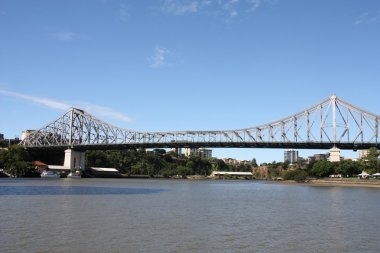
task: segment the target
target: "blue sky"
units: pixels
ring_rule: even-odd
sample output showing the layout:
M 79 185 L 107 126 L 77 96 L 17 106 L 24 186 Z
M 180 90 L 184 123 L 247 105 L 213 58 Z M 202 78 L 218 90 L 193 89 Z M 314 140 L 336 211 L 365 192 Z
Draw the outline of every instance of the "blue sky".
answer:
M 317 1 L 291 0 L 177 0 L 148 1 L 78 0 L 53 1 L 1 0 L 0 5 L 0 131 L 8 137 L 20 136 L 23 129 L 37 129 L 61 115 L 68 106 L 81 107 L 107 122 L 124 128 L 147 131 L 186 130 L 213 130 L 243 128 L 267 123 L 303 110 L 334 94 L 379 115 L 380 35 L 380 2 L 376 0 L 321 0 Z M 283 150 L 242 149 L 214 149 L 214 156 L 247 159 L 256 157 L 259 162 L 283 160 Z M 303 156 L 324 151 L 299 151 Z

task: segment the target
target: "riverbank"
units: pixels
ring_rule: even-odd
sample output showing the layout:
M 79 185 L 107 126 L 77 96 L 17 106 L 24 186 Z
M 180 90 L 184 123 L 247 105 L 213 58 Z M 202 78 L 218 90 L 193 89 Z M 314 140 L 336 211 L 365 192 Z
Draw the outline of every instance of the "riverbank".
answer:
M 263 182 L 273 184 L 296 185 L 301 185 L 335 187 L 363 187 L 380 188 L 380 179 L 369 179 L 365 180 L 356 178 L 332 178 L 314 179 L 310 179 L 305 182 L 297 182 L 293 180 L 282 180 L 260 179 L 250 179 L 242 177 L 213 177 L 201 175 L 194 175 L 188 176 L 184 178 L 180 176 L 175 176 L 170 178 L 166 178 L 162 176 L 149 177 L 148 175 L 140 175 L 126 176 L 124 175 L 118 178 L 127 180 L 130 179 L 154 179 L 158 180 L 162 179 L 171 180 L 189 180 L 194 181 L 203 180 L 207 181 L 232 180 L 250 181 Z
M 331 187 L 363 187 L 380 188 L 380 180 L 365 180 L 353 178 L 331 179 L 327 178 L 325 179 L 313 179 L 303 183 L 298 183 L 292 180 L 284 181 L 271 181 L 274 183 L 284 184 L 297 185 L 306 185 L 319 186 L 324 187 L 322 186 Z
M 261 180 L 253 179 L 253 181 L 259 181 L 276 184 L 300 185 L 304 185 L 333 187 L 337 186 L 346 187 L 365 187 L 380 188 L 380 180 L 376 179 L 370 179 L 366 180 L 354 178 L 343 178 L 337 179 L 326 178 L 322 179 L 312 179 L 302 183 L 297 182 L 293 180 Z M 234 178 L 222 178 L 202 176 L 190 176 L 184 180 L 248 180 L 242 178 L 238 179 Z
M 357 187 L 371 187 L 380 188 L 380 180 L 375 179 L 373 180 L 369 179 L 371 180 L 355 179 L 350 178 L 348 179 L 320 179 L 312 180 L 309 182 L 313 185 L 320 186 L 338 186 Z

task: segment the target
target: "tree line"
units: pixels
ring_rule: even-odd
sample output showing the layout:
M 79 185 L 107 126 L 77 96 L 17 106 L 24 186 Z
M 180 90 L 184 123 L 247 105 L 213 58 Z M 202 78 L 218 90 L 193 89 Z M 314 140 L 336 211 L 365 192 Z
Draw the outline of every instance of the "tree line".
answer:
M 88 167 L 110 167 L 115 168 L 127 176 L 136 175 L 147 175 L 151 177 L 159 175 L 165 177 L 169 177 L 177 175 L 184 177 L 191 175 L 200 175 L 209 176 L 213 170 L 222 171 L 251 171 L 251 165 L 240 164 L 235 166 L 226 164 L 223 160 L 215 158 L 202 158 L 198 156 L 194 156 L 186 157 L 182 155 L 179 155 L 174 152 L 167 152 L 163 149 L 154 149 L 153 151 L 147 152 L 143 150 L 105 151 L 88 151 L 86 154 L 86 163 Z
M 137 150 L 124 150 L 118 151 L 112 150 L 108 151 L 96 150 L 86 152 L 86 167 L 107 167 L 116 168 L 122 174 L 127 176 L 138 175 L 144 175 L 152 177 L 158 176 L 169 177 L 177 175 L 184 177 L 191 175 L 202 175 L 206 176 L 210 175 L 213 170 L 224 171 L 251 171 L 251 164 L 228 165 L 223 160 L 215 158 L 203 158 L 196 156 L 187 157 L 171 152 L 167 152 L 163 149 L 154 149 L 153 151 Z M 36 160 L 35 154 L 27 151 L 17 144 L 5 149 L 0 149 L 0 168 L 9 174 L 18 177 L 39 176 L 33 161 Z M 48 159 L 47 154 L 38 157 Z M 42 162 L 48 163 L 43 160 Z M 55 164 L 60 164 L 61 162 Z
M 187 157 L 171 152 L 167 152 L 163 149 L 154 149 L 153 151 L 137 150 L 105 151 L 86 151 L 86 167 L 109 167 L 116 168 L 121 173 L 127 176 L 138 175 L 146 175 L 152 177 L 158 176 L 169 177 L 177 175 L 184 177 L 191 175 L 202 175 L 206 176 L 210 175 L 212 171 L 228 171 L 251 172 L 253 168 L 258 166 L 254 158 L 251 162 L 245 164 L 241 163 L 236 165 L 226 164 L 222 159 L 212 158 L 203 158 L 196 156 Z M 266 166 L 269 170 L 270 178 L 282 177 L 286 180 L 297 180 L 301 181 L 311 177 L 316 178 L 322 178 L 334 174 L 339 174 L 345 177 L 352 177 L 364 171 L 370 174 L 380 172 L 379 151 L 375 148 L 370 148 L 367 156 L 357 161 L 345 160 L 340 162 L 318 161 L 311 161 L 308 163 L 302 159 L 296 163 L 291 165 L 287 162 L 280 162 L 264 163 L 260 166 Z M 34 164 L 35 154 L 31 153 L 17 145 L 13 145 L 8 148 L 0 149 L 0 168 L 9 174 L 19 177 L 39 176 Z
M 16 177 L 31 177 L 38 176 L 39 174 L 34 166 L 33 159 L 29 153 L 19 145 L 13 145 L 8 148 L 0 149 L 0 169 L 2 169 L 8 174 L 12 175 Z
M 331 175 L 340 175 L 343 177 L 355 177 L 363 171 L 365 171 L 370 174 L 380 172 L 380 163 L 379 158 L 380 152 L 375 148 L 370 148 L 367 156 L 357 161 L 349 160 L 345 160 L 338 162 L 331 162 L 326 160 L 318 161 L 311 161 L 307 164 L 303 162 L 298 162 L 291 167 L 290 167 L 289 163 L 277 163 L 271 168 L 278 168 L 279 165 L 286 169 L 281 171 L 281 172 L 274 170 L 271 176 L 283 176 L 284 180 L 289 180 L 304 181 L 308 178 L 321 178 L 328 177 Z

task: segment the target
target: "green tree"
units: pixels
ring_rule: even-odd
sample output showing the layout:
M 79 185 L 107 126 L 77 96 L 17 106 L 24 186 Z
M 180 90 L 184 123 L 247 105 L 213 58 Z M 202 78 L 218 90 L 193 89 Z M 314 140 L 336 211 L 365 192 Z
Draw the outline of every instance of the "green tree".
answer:
M 368 160 L 368 163 L 370 167 L 369 169 L 376 172 L 379 172 L 379 158 L 380 152 L 376 149 L 378 148 L 373 147 L 369 149 L 369 151 L 368 155 L 364 158 Z
M 230 168 L 228 166 L 222 159 L 218 159 L 217 162 L 217 170 L 220 171 L 226 171 Z
M 182 165 L 178 167 L 178 174 L 182 176 L 184 178 L 185 178 L 189 175 L 191 175 L 192 171 L 191 169 L 185 166 L 182 166 Z
M 348 160 L 344 160 L 344 161 L 339 162 L 335 169 L 335 173 L 338 174 L 340 174 L 345 177 L 350 177 L 358 174 L 361 172 L 360 167 L 358 162 L 356 162 Z
M 9 142 L 5 140 L 0 140 L 0 147 L 3 147 L 4 148 L 9 146 Z
M 284 171 L 283 174 L 283 178 L 286 180 L 295 180 L 297 182 L 305 182 L 308 176 L 308 173 L 305 171 L 301 169 L 296 169 L 298 170 L 294 170 Z
M 86 163 L 88 167 L 110 167 L 109 156 L 109 155 L 106 151 L 102 151 L 97 150 L 93 151 L 90 151 L 86 152 Z
M 12 145 L 7 149 L 1 150 L 0 155 L 0 167 L 4 168 L 7 173 L 11 174 L 16 177 L 31 176 L 36 173 L 35 171 L 32 160 L 28 152 L 19 145 Z
M 282 163 L 281 166 L 283 169 L 288 169 L 289 165 L 290 165 L 290 161 L 286 161 Z
M 208 159 L 203 159 L 199 157 L 183 158 L 179 159 L 171 156 L 171 153 L 164 153 L 162 149 L 157 149 L 153 152 L 145 152 L 145 150 L 135 150 L 113 151 L 88 151 L 86 154 L 86 159 L 88 167 L 113 167 L 119 170 L 121 173 L 129 175 L 147 175 L 152 176 L 161 174 L 168 177 L 170 176 L 179 174 L 178 168 L 181 166 L 188 168 L 187 170 L 182 169 L 182 174 L 191 175 L 189 174 L 209 175 L 211 172 L 211 163 L 219 165 L 223 170 L 227 165 L 222 160 Z M 176 155 L 174 152 L 172 155 Z
M 332 162 L 328 161 L 319 161 L 315 163 L 314 163 L 312 168 L 311 171 L 310 171 L 313 176 L 320 177 L 327 177 L 335 172 L 334 169 L 334 165 Z
M 252 167 L 256 168 L 257 166 L 258 168 L 257 162 L 255 158 L 253 158 L 251 162 Z
M 166 154 L 166 150 L 164 149 L 159 149 L 157 148 L 153 150 L 154 153 L 160 155 L 162 155 Z
M 193 156 L 189 158 L 186 164 L 186 167 L 190 168 L 192 170 L 192 174 L 199 175 L 210 175 L 212 166 L 209 160 L 200 158 L 200 157 Z

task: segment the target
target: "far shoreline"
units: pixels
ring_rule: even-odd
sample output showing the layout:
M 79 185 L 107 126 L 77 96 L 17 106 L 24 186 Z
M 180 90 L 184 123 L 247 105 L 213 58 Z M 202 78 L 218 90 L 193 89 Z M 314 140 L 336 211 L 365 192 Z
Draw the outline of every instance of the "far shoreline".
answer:
M 316 186 L 317 187 L 357 187 L 376 188 L 380 188 L 380 180 L 373 180 L 351 179 L 318 179 L 311 179 L 311 180 L 303 182 L 297 182 L 293 180 L 275 181 L 268 180 L 267 182 L 270 182 L 275 184 L 294 185 Z
M 293 180 L 284 180 L 262 179 L 231 178 L 213 178 L 208 176 L 194 175 L 189 176 L 186 178 L 174 177 L 170 178 L 162 177 L 150 177 L 146 175 L 133 176 L 111 177 L 87 177 L 87 179 L 105 178 L 114 179 L 135 179 L 148 180 L 146 179 L 160 180 L 165 179 L 163 180 L 188 181 L 253 181 L 259 183 L 266 183 L 270 184 L 307 186 L 324 187 L 355 187 L 376 188 L 380 188 L 380 180 L 373 179 L 365 180 L 356 178 L 352 178 L 330 179 L 331 178 L 311 179 L 307 180 L 304 182 L 297 182 Z M 41 178 L 35 177 L 20 177 L 19 179 L 39 179 Z M 3 177 L 0 179 L 14 179 L 16 178 Z

